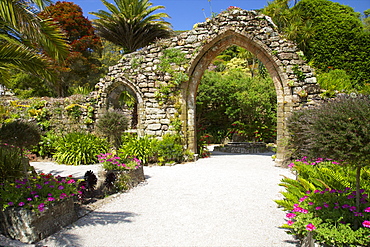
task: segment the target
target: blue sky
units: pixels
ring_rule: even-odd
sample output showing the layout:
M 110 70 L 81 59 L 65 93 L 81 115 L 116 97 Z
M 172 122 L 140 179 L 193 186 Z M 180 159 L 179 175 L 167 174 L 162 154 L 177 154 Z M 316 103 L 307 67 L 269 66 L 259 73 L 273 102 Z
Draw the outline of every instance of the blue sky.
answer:
M 267 0 L 211 0 L 211 3 L 207 0 L 151 0 L 154 6 L 161 5 L 165 7 L 165 9 L 160 11 L 166 13 L 172 18 L 167 20 L 172 24 L 174 30 L 190 30 L 193 26 L 196 23 L 205 21 L 205 16 L 208 17 L 211 15 L 211 11 L 218 13 L 226 9 L 230 6 L 236 6 L 247 10 L 260 9 L 267 5 Z M 100 0 L 67 0 L 65 1 L 73 2 L 81 7 L 85 16 L 89 18 L 90 20 L 95 18 L 94 16 L 87 14 L 90 12 L 98 12 L 98 10 L 105 10 L 105 7 Z M 351 6 L 357 12 L 363 13 L 363 11 L 370 8 L 370 0 L 333 0 L 333 2 L 338 2 L 338 3 Z M 108 2 L 115 2 L 112 0 L 108 0 Z

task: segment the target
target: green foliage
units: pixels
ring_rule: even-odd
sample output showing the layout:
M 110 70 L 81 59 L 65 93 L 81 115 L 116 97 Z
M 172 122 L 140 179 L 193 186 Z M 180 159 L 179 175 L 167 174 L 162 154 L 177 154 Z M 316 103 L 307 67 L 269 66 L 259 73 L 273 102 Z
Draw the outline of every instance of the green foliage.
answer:
M 184 152 L 181 137 L 180 135 L 173 134 L 167 134 L 162 137 L 162 140 L 158 141 L 155 149 L 156 149 L 159 164 L 163 164 L 171 162 L 179 162 L 183 161 L 184 157 Z
M 304 237 L 310 232 L 317 243 L 325 244 L 329 246 L 367 246 L 370 242 L 368 237 L 370 230 L 367 225 L 367 221 L 370 216 L 370 203 L 368 199 L 368 195 L 370 191 L 369 174 L 367 170 L 362 175 L 362 190 L 358 191 L 353 190 L 356 185 L 356 171 L 347 166 L 343 165 L 331 160 L 321 158 L 314 161 L 310 161 L 305 157 L 294 162 L 289 165 L 296 174 L 297 180 L 284 178 L 281 184 L 286 190 L 282 192 L 284 200 L 276 200 L 276 203 L 288 211 L 287 217 L 289 221 L 281 227 L 288 229 L 290 233 L 295 235 L 300 238 Z M 361 204 L 354 206 L 357 194 L 359 195 Z
M 43 136 L 42 134 L 41 139 L 37 146 L 33 149 L 33 153 L 34 152 L 39 156 L 45 158 L 45 157 L 49 157 L 51 158 L 54 152 L 55 153 L 56 152 L 55 147 L 56 143 L 58 142 L 60 137 L 53 132 L 52 131 L 48 131 L 50 132 L 46 132 Z
M 124 116 L 122 112 L 118 111 L 106 111 L 100 118 L 96 125 L 97 130 L 103 134 L 104 136 L 108 137 L 108 141 L 110 139 L 117 150 L 121 144 L 121 136 L 124 132 L 124 131 L 128 129 L 128 119 Z
M 64 178 L 58 176 L 57 178 L 50 175 L 41 174 L 39 175 L 34 175 L 30 178 L 21 178 L 11 181 L 6 181 L 0 188 L 0 211 L 10 207 L 17 207 L 26 208 L 38 212 L 44 211 L 46 207 L 50 206 L 54 203 L 60 201 L 71 198 L 80 193 L 77 189 L 77 181 L 70 177 Z
M 0 142 L 16 146 L 22 150 L 25 148 L 31 148 L 36 145 L 37 145 L 40 140 L 40 130 L 35 123 L 22 121 L 18 120 L 20 121 L 16 121 L 3 124 L 0 130 Z
M 138 137 L 134 135 L 127 134 L 122 136 L 122 144 L 118 151 L 118 155 L 121 157 L 125 158 L 130 157 L 135 157 L 141 161 L 143 165 L 148 164 L 150 160 L 154 157 L 156 152 L 155 148 L 158 140 L 150 136 Z
M 113 4 L 105 0 L 101 1 L 109 11 L 101 10 L 97 12 L 90 12 L 98 18 L 94 20 L 94 25 L 100 36 L 113 43 L 122 47 L 126 53 L 132 52 L 143 47 L 144 47 L 158 39 L 170 37 L 171 32 L 170 23 L 163 19 L 170 17 L 166 14 L 157 11 L 164 8 L 164 6 L 152 6 L 152 3 L 147 0 L 115 0 Z
M 304 53 L 306 58 L 310 62 L 321 72 L 326 72 L 331 69 L 340 69 L 345 70 L 350 77 L 352 88 L 360 89 L 369 83 L 370 71 L 369 61 L 370 51 L 369 33 L 364 30 L 359 14 L 352 9 L 351 7 L 327 0 L 300 0 L 294 7 L 289 8 L 289 0 L 274 0 L 264 8 L 263 13 L 271 16 L 274 22 L 278 26 L 280 31 L 289 39 L 295 41 Z
M 101 139 L 94 135 L 89 133 L 76 132 L 72 132 L 62 137 L 55 143 L 55 147 L 56 151 L 53 156 L 57 162 L 61 164 L 72 165 L 85 165 L 98 163 L 97 155 L 101 153 L 106 153 L 108 145 L 106 139 Z
M 329 96 L 334 96 L 335 91 L 344 92 L 351 92 L 353 89 L 349 75 L 344 70 L 336 69 L 332 69 L 334 70 L 330 70 L 327 72 L 321 73 L 317 75 L 318 82 L 323 89 L 327 90 L 326 95 Z
M 331 101 L 318 107 L 310 109 L 304 109 L 300 111 L 294 112 L 288 121 L 288 128 L 291 134 L 290 145 L 295 151 L 296 157 L 308 156 L 315 159 L 318 156 L 342 160 L 362 166 L 369 164 L 370 158 L 370 99 L 367 97 L 361 97 L 353 98 L 348 97 Z
M 19 149 L 14 147 L 10 145 L 0 144 L 0 183 L 4 182 L 6 180 L 13 180 L 14 178 L 18 178 L 24 175 L 23 171 L 23 163 L 24 158 L 21 153 Z
M 197 127 L 200 131 L 199 136 L 209 135 L 213 137 L 215 142 L 220 143 L 228 134 L 230 138 L 234 133 L 242 135 L 248 140 L 253 141 L 270 141 L 274 139 L 276 124 L 276 93 L 271 79 L 264 79 L 260 77 L 251 77 L 242 72 L 233 70 L 223 74 L 213 71 L 206 71 L 198 88 L 197 103 Z

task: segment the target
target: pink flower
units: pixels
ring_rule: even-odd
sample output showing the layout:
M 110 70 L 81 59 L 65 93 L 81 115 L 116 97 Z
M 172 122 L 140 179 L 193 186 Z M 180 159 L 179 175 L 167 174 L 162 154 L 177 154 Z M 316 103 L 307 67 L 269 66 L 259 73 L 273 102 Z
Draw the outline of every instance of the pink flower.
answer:
M 306 230 L 311 231 L 315 230 L 316 228 L 311 222 L 310 224 L 306 225 Z M 370 225 L 369 226 L 370 228 Z
M 314 209 L 316 210 L 321 210 L 323 208 L 319 206 Z
M 290 220 L 289 220 L 288 219 L 287 224 L 290 226 L 294 224 L 294 222 Z
M 17 205 L 20 206 L 24 206 L 26 204 L 23 202 L 21 202 Z
M 292 168 L 296 165 L 294 163 L 290 163 L 288 166 L 290 168 Z
M 364 212 L 370 212 L 370 207 L 366 207 L 368 208 L 364 209 Z
M 76 180 L 72 179 L 66 182 L 68 183 L 66 184 L 71 184 L 76 182 L 74 181 Z
M 297 214 L 291 213 L 287 213 L 286 216 L 288 218 L 294 218 L 296 215 Z
M 365 227 L 370 228 L 370 221 L 365 221 L 361 224 Z
M 48 196 L 47 201 L 55 201 L 55 198 L 51 197 L 49 197 Z
M 300 197 L 299 202 L 303 202 L 304 200 L 308 198 L 308 196 L 305 196 L 301 198 Z

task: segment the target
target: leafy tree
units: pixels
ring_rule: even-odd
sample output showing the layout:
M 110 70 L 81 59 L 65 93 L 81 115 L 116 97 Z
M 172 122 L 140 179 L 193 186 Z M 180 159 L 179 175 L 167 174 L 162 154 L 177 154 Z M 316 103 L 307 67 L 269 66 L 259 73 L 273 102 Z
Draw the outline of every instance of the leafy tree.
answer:
M 365 32 L 370 32 L 370 9 L 368 9 L 364 11 L 364 20 L 363 18 L 364 28 Z
M 37 16 L 37 12 L 50 2 L 46 0 L 2 0 L 0 4 L 0 83 L 9 84 L 10 77 L 14 70 L 20 70 L 26 73 L 31 74 L 48 81 L 53 81 L 56 77 L 52 70 L 48 70 L 48 61 L 44 55 L 39 52 L 38 48 L 41 47 L 48 56 L 59 62 L 62 62 L 68 51 L 68 47 L 64 40 L 64 36 L 51 19 L 42 19 Z
M 99 18 L 93 21 L 99 35 L 109 41 L 124 48 L 126 53 L 132 52 L 140 48 L 144 47 L 153 42 L 157 39 L 169 37 L 171 34 L 170 23 L 165 21 L 164 18 L 170 18 L 166 13 L 153 13 L 165 7 L 161 6 L 156 6 L 152 7 L 152 3 L 147 0 L 114 0 L 115 4 L 109 3 L 105 0 L 101 0 L 110 12 L 99 10 L 99 12 L 90 12 L 94 15 Z
M 353 88 L 361 88 L 369 82 L 370 70 L 369 62 L 370 46 L 369 36 L 365 33 L 361 22 L 359 13 L 356 13 L 351 7 L 327 0 L 300 0 L 294 7 L 289 8 L 289 0 L 275 0 L 268 5 L 263 11 L 265 14 L 270 15 L 278 26 L 281 32 L 285 34 L 287 38 L 295 41 L 304 53 L 309 62 L 315 66 L 319 72 L 327 72 L 328 69 L 341 69 L 346 71 L 351 77 Z
M 63 96 L 67 95 L 69 87 L 78 87 L 76 86 L 92 87 L 97 83 L 100 76 L 100 65 L 99 58 L 101 54 L 102 46 L 100 38 L 94 34 L 94 30 L 90 21 L 84 17 L 81 8 L 77 5 L 71 2 L 57 2 L 49 6 L 42 12 L 38 15 L 44 18 L 50 18 L 57 22 L 66 34 L 68 42 L 70 45 L 70 52 L 64 65 L 55 64 L 55 69 L 60 76 L 60 81 L 55 85 L 58 96 Z

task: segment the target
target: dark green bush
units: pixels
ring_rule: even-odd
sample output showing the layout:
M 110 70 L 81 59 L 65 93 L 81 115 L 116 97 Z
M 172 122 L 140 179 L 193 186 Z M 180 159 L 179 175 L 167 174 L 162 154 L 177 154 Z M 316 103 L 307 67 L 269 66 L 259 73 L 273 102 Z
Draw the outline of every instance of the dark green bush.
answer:
M 100 132 L 110 140 L 116 148 L 117 150 L 121 144 L 121 136 L 128 128 L 128 119 L 124 116 L 122 112 L 118 111 L 108 111 L 100 117 L 99 120 L 96 125 L 97 130 Z
M 367 97 L 356 97 L 358 98 L 342 97 L 344 98 L 333 100 L 316 108 L 308 109 L 304 109 L 300 111 L 294 112 L 288 121 L 288 129 L 291 134 L 290 145 L 293 149 L 296 157 L 300 157 L 307 156 L 311 158 L 323 157 L 338 160 L 344 160 L 349 163 L 355 163 L 360 166 L 369 164 L 370 158 L 370 99 Z
M 56 152 L 55 147 L 56 143 L 59 139 L 60 137 L 51 131 L 45 133 L 45 135 L 41 136 L 41 139 L 37 146 L 33 149 L 33 152 L 37 153 L 37 155 L 44 158 L 47 157 L 52 157 L 52 154 Z
M 58 163 L 70 165 L 85 165 L 98 163 L 97 155 L 101 153 L 106 153 L 108 149 L 108 144 L 106 140 L 89 133 L 76 132 L 72 132 L 61 138 L 56 142 L 55 147 L 56 151 L 53 156 Z
M 6 180 L 12 180 L 16 178 L 18 178 L 24 175 L 23 160 L 22 156 L 19 149 L 9 145 L 0 144 L 0 183 L 2 183 Z
M 3 124 L 0 130 L 0 142 L 4 143 L 18 147 L 23 150 L 25 148 L 31 148 L 39 143 L 40 139 L 40 130 L 37 125 L 31 122 L 22 121 L 18 120 L 13 122 Z

